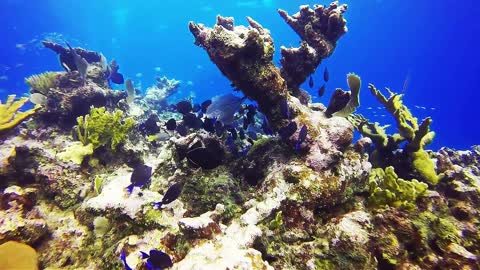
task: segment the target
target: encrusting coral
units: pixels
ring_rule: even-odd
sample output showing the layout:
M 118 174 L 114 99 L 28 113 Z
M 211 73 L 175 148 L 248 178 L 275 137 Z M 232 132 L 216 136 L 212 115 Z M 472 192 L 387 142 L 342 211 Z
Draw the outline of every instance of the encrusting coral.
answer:
M 18 111 L 29 99 L 25 97 L 20 98 L 20 99 L 15 101 L 15 95 L 9 95 L 4 105 L 0 100 L 0 134 L 10 130 L 17 126 L 25 120 L 36 113 L 41 107 L 37 105 L 33 108 L 24 112 Z
M 370 195 L 368 199 L 370 204 L 375 207 L 379 206 L 390 205 L 396 207 L 402 207 L 408 209 L 414 209 L 416 200 L 420 196 L 428 189 L 428 185 L 424 183 L 420 182 L 415 179 L 409 180 L 405 180 L 398 177 L 395 173 L 393 167 L 388 167 L 384 170 L 381 168 L 372 169 L 370 173 L 368 182 Z
M 86 146 L 87 145 L 92 144 L 94 150 L 102 146 L 109 146 L 112 150 L 116 149 L 118 145 L 124 141 L 129 130 L 133 128 L 135 124 L 134 120 L 131 118 L 122 119 L 123 115 L 123 111 L 117 110 L 111 113 L 106 111 L 106 107 L 96 108 L 91 107 L 90 114 L 77 118 L 77 125 L 76 129 L 79 140 Z

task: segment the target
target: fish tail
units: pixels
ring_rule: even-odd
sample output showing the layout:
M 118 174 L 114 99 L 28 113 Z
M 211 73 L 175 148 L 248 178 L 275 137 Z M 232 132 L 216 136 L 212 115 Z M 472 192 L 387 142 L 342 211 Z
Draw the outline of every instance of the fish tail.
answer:
M 127 190 L 129 194 L 131 194 L 133 190 L 134 186 L 134 184 L 129 184 L 131 185 L 127 186 Z

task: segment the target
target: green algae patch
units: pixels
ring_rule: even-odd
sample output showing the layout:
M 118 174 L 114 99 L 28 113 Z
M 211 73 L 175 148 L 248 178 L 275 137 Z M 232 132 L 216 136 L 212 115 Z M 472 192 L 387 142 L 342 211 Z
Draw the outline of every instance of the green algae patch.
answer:
M 222 216 L 226 219 L 229 219 L 239 214 L 241 209 L 242 208 L 238 205 L 243 201 L 239 184 L 233 177 L 232 175 L 224 171 L 224 168 L 218 168 L 218 169 L 205 173 L 197 177 L 188 178 L 183 188 L 182 197 L 189 199 L 184 201 L 189 204 L 188 209 L 191 215 L 199 215 L 208 211 L 214 210 L 217 204 L 223 204 L 225 207 L 225 211 Z

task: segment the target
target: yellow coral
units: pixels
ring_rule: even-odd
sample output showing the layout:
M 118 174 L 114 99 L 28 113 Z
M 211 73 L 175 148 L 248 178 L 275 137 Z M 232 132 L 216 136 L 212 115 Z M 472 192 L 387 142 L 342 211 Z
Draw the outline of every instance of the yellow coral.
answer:
M 16 270 L 20 269 L 25 270 L 38 270 L 38 259 L 37 252 L 33 248 L 28 245 L 14 241 L 10 241 L 0 245 L 0 269 L 5 270 Z
M 9 95 L 5 104 L 0 101 L 0 133 L 10 130 L 18 125 L 23 121 L 35 113 L 41 107 L 38 105 L 34 107 L 34 108 L 24 112 L 20 112 L 18 111 L 29 99 L 25 97 L 20 98 L 19 100 L 15 101 L 15 95 Z

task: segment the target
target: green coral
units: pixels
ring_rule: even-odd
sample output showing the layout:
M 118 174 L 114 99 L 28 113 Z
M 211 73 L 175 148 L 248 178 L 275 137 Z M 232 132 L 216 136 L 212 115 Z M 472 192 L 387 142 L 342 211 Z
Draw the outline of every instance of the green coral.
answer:
M 386 132 L 387 126 L 381 126 L 377 123 L 371 123 L 364 117 L 360 115 L 353 115 L 349 117 L 349 120 L 362 135 L 371 138 L 376 147 L 371 159 L 374 164 L 383 168 L 394 164 L 398 157 L 395 157 L 394 151 L 400 148 L 401 143 L 406 142 L 404 155 L 410 167 L 409 170 L 419 177 L 419 179 L 432 185 L 436 185 L 440 179 L 435 170 L 435 165 L 424 148 L 433 141 L 435 133 L 429 129 L 432 122 L 432 118 L 426 118 L 419 125 L 417 120 L 403 103 L 402 99 L 403 95 L 394 93 L 387 88 L 389 94 L 388 98 L 381 93 L 374 85 L 369 84 L 369 88 L 372 93 L 394 118 L 397 125 L 398 133 L 389 136 Z
M 38 92 L 42 94 L 47 95 L 50 89 L 55 87 L 56 85 L 56 81 L 58 77 L 59 73 L 57 72 L 44 72 L 44 73 L 33 75 L 25 79 L 25 82 L 30 86 L 31 90 L 31 92 Z
M 282 211 L 278 211 L 276 214 L 274 219 L 270 221 L 269 226 L 269 227 L 271 230 L 275 230 L 281 228 L 283 225 Z
M 105 107 L 95 108 L 92 107 L 89 114 L 83 117 L 77 117 L 77 131 L 79 140 L 85 145 L 92 144 L 94 149 L 94 150 L 102 146 L 109 145 L 112 150 L 115 150 L 117 146 L 125 140 L 128 132 L 134 127 L 135 123 L 132 118 L 127 118 L 122 122 L 123 112 L 118 109 L 111 113 L 106 111 Z
M 372 170 L 369 176 L 369 182 L 368 182 L 370 194 L 368 199 L 370 204 L 375 207 L 381 207 L 387 205 L 409 209 L 414 209 L 416 199 L 424 193 L 428 188 L 427 184 L 420 182 L 415 179 L 409 181 L 399 178 L 395 172 L 393 167 L 388 167 L 384 169 L 378 168 Z

